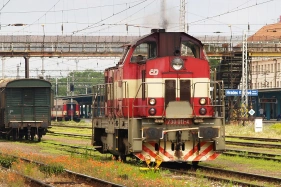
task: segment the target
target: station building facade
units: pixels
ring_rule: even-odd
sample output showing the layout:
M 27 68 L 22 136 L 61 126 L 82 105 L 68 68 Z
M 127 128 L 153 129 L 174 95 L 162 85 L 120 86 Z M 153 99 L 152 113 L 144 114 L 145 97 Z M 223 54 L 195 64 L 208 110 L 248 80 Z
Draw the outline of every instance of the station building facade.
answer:
M 255 116 L 260 116 L 259 108 L 262 108 L 265 114 L 267 120 L 272 119 L 277 119 L 278 115 L 281 114 L 281 15 L 278 23 L 267 25 L 263 27 L 253 35 L 247 39 L 248 47 L 248 52 L 255 51 L 257 56 L 251 58 L 251 76 L 249 76 L 251 81 L 251 89 L 258 89 L 258 96 L 249 98 L 252 105 L 252 107 L 255 111 Z

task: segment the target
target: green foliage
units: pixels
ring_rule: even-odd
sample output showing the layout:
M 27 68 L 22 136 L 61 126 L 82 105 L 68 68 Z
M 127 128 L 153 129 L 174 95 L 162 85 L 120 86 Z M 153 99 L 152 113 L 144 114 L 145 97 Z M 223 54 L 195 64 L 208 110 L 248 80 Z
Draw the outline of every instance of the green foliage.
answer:
M 18 160 L 14 157 L 8 156 L 6 156 L 0 155 L 0 162 L 1 166 L 7 168 L 11 168 L 11 167 L 13 163 L 14 162 Z
M 214 70 L 216 67 L 217 69 L 218 64 L 219 66 L 220 60 L 218 59 L 209 59 L 209 64 L 211 69 Z
M 70 87 L 70 83 L 74 83 L 74 95 L 85 94 L 86 94 L 86 87 L 87 89 L 87 93 L 90 93 L 92 89 L 93 85 L 100 84 L 104 83 L 104 77 L 103 72 L 99 72 L 92 70 L 88 69 L 84 71 L 74 71 L 70 73 L 69 73 L 67 77 L 59 78 L 57 79 L 58 87 L 58 96 L 66 96 L 69 89 L 67 86 Z M 49 80 L 52 84 L 52 88 L 55 94 L 56 79 L 54 78 L 50 78 Z
M 277 123 L 272 125 L 269 127 L 276 130 L 281 130 L 281 123 Z
M 40 165 L 39 170 L 47 176 L 50 176 L 54 174 L 54 175 L 58 175 L 64 172 L 64 167 L 61 165 L 55 164 L 52 164 L 48 165 Z

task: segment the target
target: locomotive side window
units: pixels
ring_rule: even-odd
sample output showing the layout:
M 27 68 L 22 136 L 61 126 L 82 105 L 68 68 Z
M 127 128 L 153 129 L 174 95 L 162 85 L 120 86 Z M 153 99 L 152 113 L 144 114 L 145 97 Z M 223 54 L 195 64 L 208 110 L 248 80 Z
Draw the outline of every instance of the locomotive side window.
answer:
M 157 55 L 157 47 L 156 42 L 146 42 L 148 43 L 143 43 L 137 46 L 135 49 L 131 58 L 131 62 L 143 62 L 147 60 L 148 59 L 155 58 Z
M 199 55 L 199 46 L 189 41 L 183 41 L 181 45 L 181 56 L 189 56 L 197 58 L 201 57 Z

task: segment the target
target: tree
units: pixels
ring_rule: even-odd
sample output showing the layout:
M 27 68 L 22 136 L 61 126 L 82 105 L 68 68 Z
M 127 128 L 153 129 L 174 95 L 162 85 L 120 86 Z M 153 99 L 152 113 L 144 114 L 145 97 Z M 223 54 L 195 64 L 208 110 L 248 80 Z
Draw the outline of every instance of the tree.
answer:
M 70 89 L 71 91 L 70 85 L 73 84 L 73 95 L 86 94 L 87 92 L 87 94 L 91 93 L 91 90 L 94 85 L 99 84 L 103 84 L 104 82 L 104 77 L 103 72 L 99 72 L 92 70 L 88 69 L 84 71 L 76 71 L 70 72 L 67 76 L 67 77 L 58 78 L 57 80 L 58 96 L 65 96 L 70 95 Z M 48 80 L 52 83 L 52 87 L 55 93 L 56 84 L 56 80 L 55 78 L 51 78 Z

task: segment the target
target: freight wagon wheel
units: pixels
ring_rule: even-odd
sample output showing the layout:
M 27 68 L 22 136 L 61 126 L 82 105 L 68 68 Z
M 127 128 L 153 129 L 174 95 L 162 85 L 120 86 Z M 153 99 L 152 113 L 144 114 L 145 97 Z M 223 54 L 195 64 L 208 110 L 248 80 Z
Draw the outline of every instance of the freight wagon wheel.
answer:
M 19 140 L 22 140 L 23 139 L 23 135 L 21 134 L 19 134 Z
M 17 130 L 15 128 L 12 133 L 13 140 L 14 142 L 17 138 Z
M 39 130 L 37 137 L 38 135 L 38 142 L 40 142 L 42 137 L 42 134 Z

